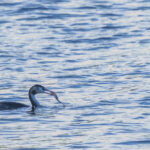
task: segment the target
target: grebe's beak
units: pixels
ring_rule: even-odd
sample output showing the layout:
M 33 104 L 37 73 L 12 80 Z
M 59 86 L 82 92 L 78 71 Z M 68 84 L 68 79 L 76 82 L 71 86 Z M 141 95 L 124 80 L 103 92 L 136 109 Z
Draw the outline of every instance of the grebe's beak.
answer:
M 46 89 L 45 92 L 46 93 L 55 97 L 56 100 L 63 105 L 64 108 L 65 106 L 59 99 L 55 92 L 51 91 Z

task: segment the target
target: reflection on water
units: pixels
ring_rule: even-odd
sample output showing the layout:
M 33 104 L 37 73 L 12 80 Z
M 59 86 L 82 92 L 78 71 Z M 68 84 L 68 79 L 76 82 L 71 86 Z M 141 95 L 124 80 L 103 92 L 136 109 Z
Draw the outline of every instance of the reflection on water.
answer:
M 0 101 L 15 101 L 30 105 L 28 98 L 28 89 L 35 84 L 40 84 L 52 90 L 56 91 L 61 101 L 65 103 L 66 107 L 64 108 L 54 100 L 44 95 L 38 95 L 37 98 L 44 107 L 37 110 L 34 114 L 30 112 L 31 108 L 25 108 L 14 110 L 0 111 L 0 149 L 76 149 L 149 149 L 149 134 L 150 130 L 149 126 L 150 92 L 150 74 L 149 43 L 150 29 L 149 8 L 150 2 L 145 0 L 127 1 L 88 1 L 82 0 L 78 2 L 71 0 L 44 1 L 38 0 L 26 1 L 22 0 L 20 1 L 17 0 L 13 1 L 0 1 Z

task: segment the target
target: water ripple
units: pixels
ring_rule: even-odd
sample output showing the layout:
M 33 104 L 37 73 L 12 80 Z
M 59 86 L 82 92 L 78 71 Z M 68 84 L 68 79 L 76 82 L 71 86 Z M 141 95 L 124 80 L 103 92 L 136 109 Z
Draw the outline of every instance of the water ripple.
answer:
M 57 93 L 61 101 L 65 103 L 66 107 L 64 108 L 51 97 L 47 95 L 38 95 L 37 97 L 43 107 L 39 108 L 35 113 L 31 112 L 31 107 L 23 109 L 0 111 L 0 145 L 1 149 L 82 149 L 109 149 L 113 150 L 120 149 L 149 149 L 149 123 L 150 95 L 149 88 L 150 71 L 149 30 L 150 32 L 149 6 L 150 2 L 145 0 L 137 1 L 116 1 L 82 0 L 78 2 L 71 0 L 35 0 L 27 1 L 23 0 L 19 1 L 16 0 L 12 2 L 0 1 L 0 8 L 0 73 L 0 101 L 15 101 L 30 105 L 28 98 L 28 91 L 31 86 L 35 84 L 40 84 Z

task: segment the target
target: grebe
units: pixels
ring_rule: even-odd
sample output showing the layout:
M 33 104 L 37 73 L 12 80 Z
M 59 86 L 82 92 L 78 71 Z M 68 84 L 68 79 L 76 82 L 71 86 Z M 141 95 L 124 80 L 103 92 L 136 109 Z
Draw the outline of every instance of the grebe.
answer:
M 63 104 L 64 107 L 65 105 L 60 101 L 59 100 L 55 92 L 49 90 L 43 86 L 39 85 L 35 85 L 30 88 L 28 93 L 30 101 L 32 106 L 32 110 L 35 110 L 35 108 L 40 106 L 40 104 L 37 100 L 35 96 L 35 95 L 40 93 L 44 93 L 54 96 L 55 98 L 58 102 Z M 15 102 L 0 102 L 0 110 L 15 109 L 16 109 L 24 107 L 28 107 L 30 106 L 21 103 Z

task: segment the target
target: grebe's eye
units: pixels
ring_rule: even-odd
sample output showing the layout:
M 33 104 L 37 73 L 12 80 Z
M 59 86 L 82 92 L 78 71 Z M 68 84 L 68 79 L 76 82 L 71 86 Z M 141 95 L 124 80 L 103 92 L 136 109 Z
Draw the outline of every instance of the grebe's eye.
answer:
M 36 90 L 33 90 L 32 93 L 33 94 L 35 95 L 36 94 Z

